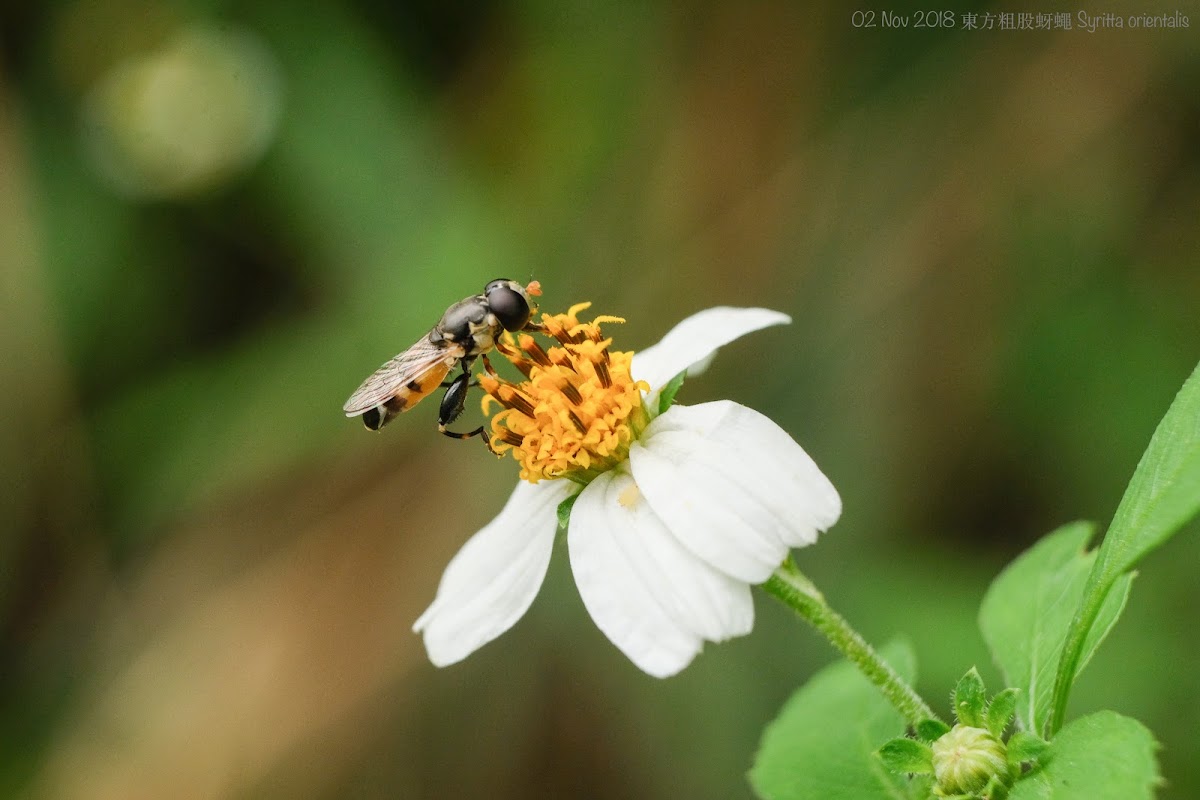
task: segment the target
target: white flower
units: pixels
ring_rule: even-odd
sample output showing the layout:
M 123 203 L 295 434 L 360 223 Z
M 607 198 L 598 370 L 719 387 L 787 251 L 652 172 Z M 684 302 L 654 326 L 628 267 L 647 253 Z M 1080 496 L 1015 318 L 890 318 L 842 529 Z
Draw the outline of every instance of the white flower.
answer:
M 683 320 L 656 345 L 634 356 L 609 350 L 598 323 L 621 320 L 603 317 L 581 324 L 575 315 L 584 305 L 556 317 L 543 316 L 543 323 L 563 346 L 547 354 L 527 336 L 520 345 L 531 357 L 522 364 L 531 381 L 516 385 L 481 377 L 484 387 L 506 407 L 493 422 L 496 444 L 512 448 L 524 467 L 521 481 L 498 516 L 468 541 L 447 567 L 433 603 L 415 623 L 434 665 L 456 663 L 510 628 L 528 609 L 544 580 L 557 530 L 559 505 L 576 494 L 566 534 L 571 566 L 584 604 L 601 631 L 642 670 L 658 678 L 673 675 L 689 664 L 706 641 L 720 641 L 750 632 L 754 615 L 750 586 L 765 581 L 793 548 L 811 544 L 840 517 L 841 501 L 834 487 L 803 449 L 769 418 L 736 403 L 724 400 L 692 406 L 673 405 L 657 416 L 659 393 L 677 374 L 708 363 L 718 348 L 750 332 L 791 321 L 785 314 L 764 309 L 711 308 Z M 563 374 L 577 383 L 564 400 Z

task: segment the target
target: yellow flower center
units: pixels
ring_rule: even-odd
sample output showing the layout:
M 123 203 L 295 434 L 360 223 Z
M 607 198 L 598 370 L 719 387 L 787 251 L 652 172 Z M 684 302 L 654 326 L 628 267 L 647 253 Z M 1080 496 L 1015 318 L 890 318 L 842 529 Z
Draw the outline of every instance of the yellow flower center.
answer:
M 542 348 L 530 333 L 522 333 L 514 340 L 508 333 L 496 347 L 527 379 L 513 384 L 490 370 L 480 375 L 480 385 L 487 393 L 482 402 L 485 416 L 494 402 L 502 407 L 491 419 L 491 444 L 498 454 L 511 453 L 521 465 L 521 478 L 530 482 L 563 477 L 585 482 L 625 460 L 630 446 L 648 422 L 640 394 L 650 387 L 643 381 L 634 381 L 629 373 L 633 352 L 610 350 L 612 339 L 603 337 L 600 324 L 625 322 L 619 317 L 601 316 L 582 323 L 577 315 L 592 304 L 582 303 L 571 307 L 566 314 L 540 315 L 543 332 L 558 342 L 548 350 Z

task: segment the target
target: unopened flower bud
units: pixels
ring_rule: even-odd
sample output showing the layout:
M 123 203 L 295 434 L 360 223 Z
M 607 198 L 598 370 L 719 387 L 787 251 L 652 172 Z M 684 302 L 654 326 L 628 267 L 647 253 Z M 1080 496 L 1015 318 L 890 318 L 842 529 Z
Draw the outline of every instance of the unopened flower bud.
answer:
M 985 729 L 957 724 L 951 731 L 932 743 L 932 761 L 939 792 L 942 796 L 972 794 L 983 789 L 993 777 L 997 777 L 1005 784 L 1011 784 L 1011 768 L 1008 763 L 1005 745 Z

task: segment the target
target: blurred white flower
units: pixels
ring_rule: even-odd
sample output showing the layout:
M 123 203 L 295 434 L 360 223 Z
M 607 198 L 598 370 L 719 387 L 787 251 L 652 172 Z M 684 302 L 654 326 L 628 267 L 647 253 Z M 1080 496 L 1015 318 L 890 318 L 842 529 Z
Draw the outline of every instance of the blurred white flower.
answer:
M 675 376 L 711 359 L 717 348 L 750 332 L 791 321 L 786 315 L 765 309 L 712 308 L 685 319 L 656 345 L 640 353 L 612 351 L 599 325 L 622 320 L 606 316 L 580 323 L 581 304 L 563 315 L 543 315 L 542 323 L 560 344 L 546 352 L 527 334 L 505 353 L 529 379 L 516 385 L 485 373 L 480 383 L 504 409 L 493 417 L 493 445 L 522 462 L 521 481 L 498 516 L 469 540 L 447 567 L 433 603 L 413 626 L 422 635 L 431 661 L 439 667 L 455 663 L 510 628 L 528 609 L 543 582 L 559 522 L 559 506 L 571 498 L 567 540 L 571 566 L 584 604 L 601 631 L 642 670 L 658 678 L 673 675 L 689 664 L 705 643 L 748 634 L 755 620 L 750 585 L 765 581 L 793 548 L 811 544 L 840 517 L 841 501 L 833 485 L 793 438 L 767 417 L 729 400 L 660 409 L 660 394 Z

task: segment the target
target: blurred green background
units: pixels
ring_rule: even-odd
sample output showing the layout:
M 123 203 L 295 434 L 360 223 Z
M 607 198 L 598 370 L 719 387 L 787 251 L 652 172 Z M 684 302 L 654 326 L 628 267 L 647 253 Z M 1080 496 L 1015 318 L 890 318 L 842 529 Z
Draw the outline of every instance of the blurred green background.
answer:
M 436 671 L 409 626 L 430 600 L 449 556 L 498 510 L 516 478 L 514 465 L 435 434 L 436 403 L 426 403 L 376 436 L 341 415 L 341 402 L 373 368 L 423 334 L 449 304 L 499 276 L 542 281 L 547 311 L 592 299 L 597 312 L 626 315 L 619 346 L 647 347 L 684 315 L 713 304 L 764 305 L 791 313 L 796 323 L 739 341 L 682 392 L 683 403 L 727 396 L 770 414 L 813 454 L 845 498 L 841 523 L 798 560 L 838 607 L 877 643 L 903 632 L 918 646 L 923 692 L 944 713 L 952 682 L 973 663 L 1000 688 L 973 619 L 990 577 L 1041 534 L 1076 517 L 1107 523 L 1150 433 L 1200 354 L 1200 11 L 1195 2 L 1150 9 L 1189 15 L 1188 30 L 856 30 L 849 8 L 778 3 L 345 3 L 80 1 L 5 4 L 0 12 L 0 399 L 0 795 L 33 798 L 742 798 L 759 733 L 790 692 L 835 655 L 823 641 L 761 595 L 754 634 L 708 650 L 679 677 L 659 682 L 640 673 L 596 630 L 580 604 L 562 551 L 526 620 L 459 666 Z M 1126 615 L 1073 694 L 1073 714 L 1108 706 L 1146 722 L 1163 742 L 1164 798 L 1200 797 L 1200 701 L 1196 524 L 1144 563 Z M 961 11 L 1060 11 L 975 5 Z

